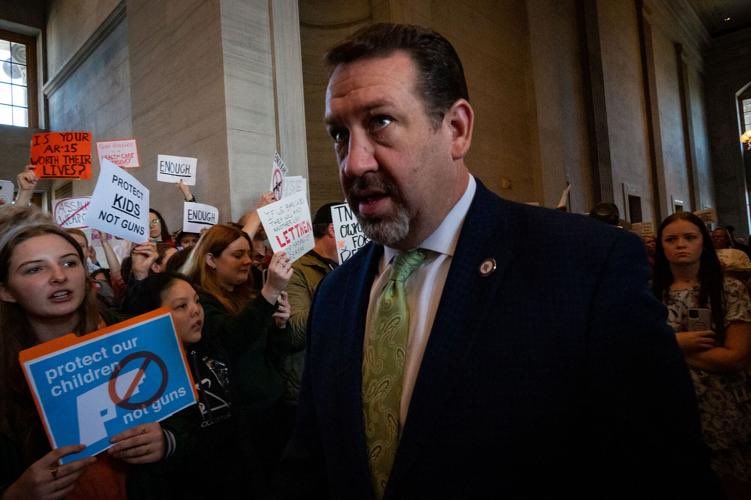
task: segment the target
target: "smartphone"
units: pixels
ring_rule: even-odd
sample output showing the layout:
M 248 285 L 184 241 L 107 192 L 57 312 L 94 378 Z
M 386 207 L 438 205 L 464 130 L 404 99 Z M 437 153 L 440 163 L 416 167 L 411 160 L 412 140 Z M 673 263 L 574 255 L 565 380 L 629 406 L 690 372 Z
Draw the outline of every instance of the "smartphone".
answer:
M 712 325 L 711 310 L 708 308 L 688 308 L 687 331 L 697 331 L 712 330 Z

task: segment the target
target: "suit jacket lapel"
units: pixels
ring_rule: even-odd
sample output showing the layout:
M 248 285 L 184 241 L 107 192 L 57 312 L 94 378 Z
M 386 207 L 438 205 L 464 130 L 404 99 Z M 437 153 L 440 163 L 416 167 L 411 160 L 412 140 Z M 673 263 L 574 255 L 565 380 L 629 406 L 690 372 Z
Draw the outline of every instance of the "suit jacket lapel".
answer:
M 431 439 L 434 425 L 440 421 L 441 408 L 447 403 L 456 374 L 461 373 L 466 353 L 471 346 L 480 328 L 475 327 L 483 322 L 497 296 L 496 290 L 501 285 L 504 270 L 511 258 L 512 241 L 498 199 L 478 181 L 477 192 L 463 224 L 459 240 L 446 281 L 431 333 L 419 372 L 391 478 L 386 494 L 398 485 L 399 480 L 416 458 L 421 443 Z M 496 271 L 486 277 L 482 277 L 479 272 L 480 265 L 487 259 L 495 259 Z

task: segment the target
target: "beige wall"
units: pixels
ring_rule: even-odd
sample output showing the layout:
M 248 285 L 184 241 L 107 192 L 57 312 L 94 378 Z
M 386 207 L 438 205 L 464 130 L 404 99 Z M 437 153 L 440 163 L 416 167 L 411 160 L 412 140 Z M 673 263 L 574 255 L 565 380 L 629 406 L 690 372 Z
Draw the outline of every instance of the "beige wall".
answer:
M 127 0 L 129 35 L 133 134 L 138 143 L 142 167 L 134 173 L 150 190 L 150 204 L 165 216 L 169 228 L 173 231 L 182 224 L 182 197 L 175 185 L 156 182 L 157 155 L 162 154 L 198 158 L 197 183 L 193 190 L 199 201 L 219 207 L 220 219 L 228 219 L 230 205 L 227 154 L 227 133 L 219 1 L 187 0 L 152 1 L 148 0 Z
M 86 41 L 97 29 L 121 0 L 52 0 L 48 4 L 46 33 L 48 42 L 47 56 L 49 75 L 54 75 L 65 63 Z
M 613 185 L 613 200 L 603 200 L 613 202 L 619 207 L 622 217 L 626 218 L 627 210 L 624 192 L 641 197 L 643 220 L 648 221 L 654 218 L 648 142 L 647 111 L 644 93 L 642 67 L 636 7 L 634 2 L 617 0 L 598 0 L 599 30 L 601 42 L 603 72 Z
M 527 11 L 530 27 L 530 37 L 536 107 L 537 136 L 541 165 L 541 181 L 544 206 L 552 207 L 557 205 L 567 181 L 571 183 L 569 210 L 578 213 L 586 213 L 594 202 L 592 194 L 592 173 L 587 130 L 587 113 L 584 92 L 582 58 L 575 0 L 527 0 Z
M 130 138 L 132 134 L 128 42 L 128 23 L 124 19 L 95 50 L 63 83 L 47 96 L 49 109 L 49 130 L 58 131 L 78 130 L 92 132 L 94 141 Z M 87 196 L 92 192 L 98 172 L 98 161 L 94 160 L 95 170 L 90 180 L 73 181 L 73 196 Z M 95 145 L 92 145 L 92 157 L 96 157 Z M 56 187 L 68 181 L 55 181 Z

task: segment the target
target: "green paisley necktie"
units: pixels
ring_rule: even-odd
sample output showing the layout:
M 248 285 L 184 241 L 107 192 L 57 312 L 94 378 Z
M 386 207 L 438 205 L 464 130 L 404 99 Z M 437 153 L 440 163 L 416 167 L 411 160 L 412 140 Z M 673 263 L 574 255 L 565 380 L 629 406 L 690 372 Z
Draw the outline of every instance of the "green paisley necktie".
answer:
M 399 439 L 400 425 L 399 418 L 403 375 L 409 331 L 409 313 L 405 285 L 406 280 L 423 262 L 427 254 L 427 250 L 417 249 L 399 255 L 395 259 L 390 278 L 382 290 L 373 310 L 366 342 L 362 370 L 363 379 L 362 393 L 365 430 L 370 471 L 376 498 L 381 500 L 392 468 Z

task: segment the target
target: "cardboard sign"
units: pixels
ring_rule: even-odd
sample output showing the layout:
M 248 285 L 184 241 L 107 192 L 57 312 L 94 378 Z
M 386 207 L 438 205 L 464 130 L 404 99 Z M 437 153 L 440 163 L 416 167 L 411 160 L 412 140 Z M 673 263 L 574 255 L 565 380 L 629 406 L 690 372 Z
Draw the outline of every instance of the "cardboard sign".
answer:
M 274 252 L 284 251 L 293 262 L 312 249 L 315 245 L 310 212 L 304 191 L 257 209 L 258 214 L 265 230 L 269 241 Z
M 340 265 L 353 256 L 356 252 L 370 241 L 363 232 L 360 224 L 357 220 L 349 206 L 346 203 L 338 205 L 331 206 L 332 221 L 335 235 L 338 259 Z
M 147 241 L 149 236 L 148 215 L 149 205 L 149 190 L 127 172 L 105 159 L 101 164 L 100 174 L 92 196 L 86 220 L 88 226 L 135 243 L 141 243 Z
M 31 154 L 30 163 L 36 166 L 35 173 L 40 178 L 90 179 L 91 173 L 91 142 L 92 134 L 88 132 L 51 132 L 35 134 L 32 137 Z
M 190 202 L 185 202 L 184 207 L 182 231 L 186 232 L 201 233 L 202 230 L 207 229 L 218 223 L 219 213 L 218 208 L 205 204 Z
M 642 222 L 640 223 L 631 223 L 631 231 L 637 234 L 641 237 L 649 236 L 655 237 L 655 230 L 653 222 Z
M 82 197 L 78 198 L 68 198 L 57 201 L 53 209 L 55 223 L 59 226 L 66 229 L 71 228 L 83 228 L 87 227 L 86 221 L 86 217 L 90 203 L 90 197 Z
M 286 197 L 300 192 L 307 192 L 307 181 L 305 177 L 299 176 L 286 176 L 283 183 L 284 189 L 283 195 Z
M 14 185 L 12 181 L 4 180 L 0 180 L 0 206 L 4 204 L 8 205 L 12 203 L 14 199 Z
M 118 166 L 122 168 L 134 168 L 140 166 L 136 142 L 133 138 L 132 140 L 106 141 L 96 143 L 99 162 L 101 163 L 102 159 L 106 159 Z
M 48 437 L 53 448 L 82 443 L 87 446 L 82 452 L 63 457 L 63 463 L 94 455 L 110 447 L 110 437 L 127 429 L 146 422 L 160 421 L 196 402 L 196 393 L 185 355 L 168 310 L 161 309 L 80 337 L 70 334 L 35 346 L 20 352 L 19 359 Z
M 272 171 L 270 190 L 275 196 L 276 200 L 281 200 L 284 195 L 286 177 L 288 172 L 288 168 L 281 158 L 281 157 L 277 151 L 274 156 Z
M 696 216 L 700 218 L 703 222 L 708 223 L 714 223 L 714 224 L 718 223 L 718 219 L 716 209 L 712 208 L 705 208 L 707 209 L 698 210 L 693 212 Z
M 158 173 L 157 180 L 161 182 L 177 183 L 181 180 L 187 185 L 192 186 L 196 184 L 197 159 L 195 158 L 164 155 L 158 155 Z

